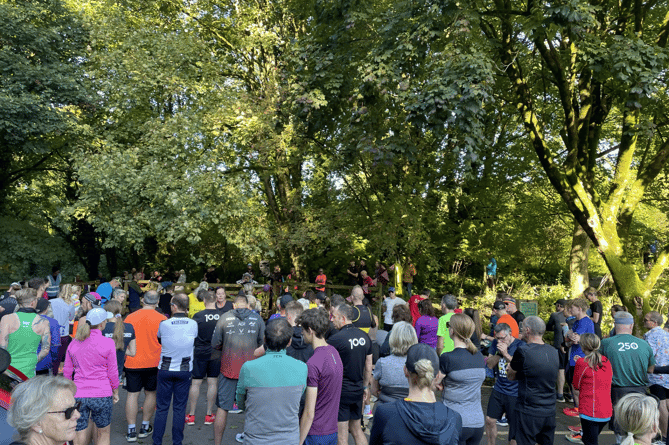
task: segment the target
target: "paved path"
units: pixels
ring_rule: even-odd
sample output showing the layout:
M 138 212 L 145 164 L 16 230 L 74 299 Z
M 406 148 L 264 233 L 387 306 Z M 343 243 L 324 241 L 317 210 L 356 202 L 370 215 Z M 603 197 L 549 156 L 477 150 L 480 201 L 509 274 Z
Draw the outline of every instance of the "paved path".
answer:
M 213 444 L 213 425 L 204 425 L 206 383 L 201 387 L 201 394 L 196 412 L 196 424 L 192 426 L 185 425 L 185 432 L 184 445 Z M 114 408 L 111 432 L 111 445 L 126 445 L 125 435 L 126 433 L 125 408 L 126 391 L 121 389 L 119 402 Z M 236 445 L 235 435 L 242 432 L 244 427 L 244 413 L 238 414 L 229 414 L 227 426 L 223 439 L 222 445 Z M 565 445 L 570 443 L 564 438 L 568 425 L 576 425 L 580 422 L 576 418 L 564 416 L 561 409 L 569 405 L 563 403 L 558 403 L 557 428 L 555 438 L 555 445 Z M 613 433 L 606 428 L 599 437 L 599 445 L 615 445 Z M 496 445 L 507 445 L 508 427 L 499 427 Z M 164 445 L 171 445 L 171 412 L 163 442 Z M 487 387 L 483 387 L 483 400 L 484 412 L 491 389 Z M 137 440 L 139 445 L 152 445 L 151 437 Z M 485 445 L 487 440 L 485 435 L 480 445 Z M 368 435 L 371 428 L 371 422 L 365 431 Z M 354 445 L 353 439 L 349 436 L 349 444 Z M 140 407 L 144 397 L 140 396 Z M 141 412 L 137 424 L 141 423 Z

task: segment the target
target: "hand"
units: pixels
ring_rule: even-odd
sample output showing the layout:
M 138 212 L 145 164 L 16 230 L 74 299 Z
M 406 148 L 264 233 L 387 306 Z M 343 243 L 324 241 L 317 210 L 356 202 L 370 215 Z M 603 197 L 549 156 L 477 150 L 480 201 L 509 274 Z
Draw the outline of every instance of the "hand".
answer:
M 500 353 L 504 355 L 505 353 L 506 355 L 508 350 L 508 346 L 506 343 L 498 341 L 497 348 Z
M 570 339 L 575 343 L 579 343 L 580 339 L 580 335 L 576 333 L 572 333 L 570 336 Z
M 119 396 L 118 389 L 115 389 L 113 393 L 113 403 L 116 404 L 119 400 Z

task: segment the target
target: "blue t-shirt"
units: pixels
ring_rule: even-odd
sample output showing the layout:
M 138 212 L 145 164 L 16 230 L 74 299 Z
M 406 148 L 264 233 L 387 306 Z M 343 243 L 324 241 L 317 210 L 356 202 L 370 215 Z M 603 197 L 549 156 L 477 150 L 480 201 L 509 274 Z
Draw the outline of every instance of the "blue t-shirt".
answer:
M 513 381 L 508 379 L 506 370 L 508 363 L 505 358 L 501 357 L 498 365 L 495 370 L 496 380 L 493 389 L 504 395 L 517 397 L 518 393 L 518 381 Z M 516 350 L 522 343 L 519 339 L 514 339 L 514 341 L 508 346 L 507 351 L 512 358 Z M 490 348 L 490 353 L 494 355 L 497 351 L 497 342 L 495 339 Z
M 586 316 L 581 319 L 574 322 L 572 330 L 575 333 L 582 335 L 585 333 L 595 333 L 594 322 L 590 318 Z M 570 349 L 570 366 L 573 367 L 575 366 L 575 356 L 584 357 L 585 355 L 581 348 L 579 344 L 573 344 Z
M 497 263 L 495 258 L 491 258 L 488 265 L 486 266 L 486 270 L 487 274 L 491 276 L 495 276 L 496 275 Z

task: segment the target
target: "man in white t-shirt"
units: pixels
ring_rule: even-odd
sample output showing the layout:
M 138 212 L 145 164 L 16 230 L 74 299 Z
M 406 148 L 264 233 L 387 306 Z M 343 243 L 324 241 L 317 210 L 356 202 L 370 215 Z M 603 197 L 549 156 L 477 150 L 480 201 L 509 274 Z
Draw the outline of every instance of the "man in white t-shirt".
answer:
M 393 309 L 396 305 L 403 304 L 407 304 L 404 300 L 396 296 L 395 292 L 395 288 L 391 286 L 388 289 L 388 296 L 384 296 L 383 304 L 384 325 L 384 329 L 388 331 L 392 329 L 393 324 L 392 315 Z

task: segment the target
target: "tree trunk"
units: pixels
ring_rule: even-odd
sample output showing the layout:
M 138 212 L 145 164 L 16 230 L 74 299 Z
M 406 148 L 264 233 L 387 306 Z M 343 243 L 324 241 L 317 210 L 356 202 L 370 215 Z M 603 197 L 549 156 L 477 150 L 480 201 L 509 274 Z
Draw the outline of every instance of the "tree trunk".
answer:
M 589 286 L 589 276 L 588 272 L 589 256 L 589 252 L 591 241 L 587 234 L 578 222 L 574 220 L 574 228 L 569 263 L 569 272 L 570 292 L 571 298 L 576 298 L 582 295 L 584 290 Z

